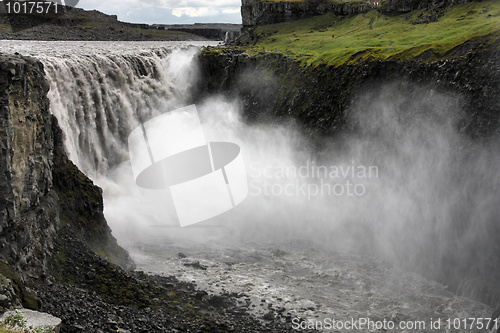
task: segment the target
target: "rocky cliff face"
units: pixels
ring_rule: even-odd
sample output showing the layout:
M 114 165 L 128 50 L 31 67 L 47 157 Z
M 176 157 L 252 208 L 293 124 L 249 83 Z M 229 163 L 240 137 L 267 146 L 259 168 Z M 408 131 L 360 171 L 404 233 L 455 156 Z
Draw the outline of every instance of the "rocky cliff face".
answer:
M 241 12 L 242 14 L 243 29 L 246 30 L 253 27 L 296 20 L 324 14 L 328 12 L 333 12 L 337 15 L 346 15 L 363 13 L 373 9 L 375 7 L 369 3 L 361 2 L 349 3 L 351 2 L 335 3 L 329 2 L 325 0 L 313 0 L 301 2 L 289 2 L 285 1 L 271 2 L 264 2 L 260 0 L 242 0 Z
M 326 64 L 306 67 L 291 58 L 284 55 L 269 53 L 252 56 L 243 49 L 205 49 L 200 58 L 203 75 L 201 91 L 207 93 L 221 92 L 241 98 L 244 102 L 247 119 L 259 119 L 263 117 L 296 117 L 305 128 L 324 135 L 334 135 L 344 128 L 348 110 L 354 97 L 375 82 L 408 81 L 427 85 L 434 89 L 457 93 L 464 97 L 462 101 L 464 109 L 475 110 L 471 115 L 471 120 L 466 127 L 473 136 L 490 136 L 499 131 L 498 96 L 496 92 L 500 86 L 499 39 L 492 45 L 485 45 L 479 42 L 471 41 L 454 50 L 454 55 L 464 56 L 433 62 L 425 62 L 420 60 L 406 61 L 372 61 L 362 62 L 356 65 L 330 66 Z
M 2 197 L 0 205 L 0 229 L 2 233 L 0 240 L 0 258 L 20 270 L 29 271 L 37 271 L 45 267 L 59 226 L 58 215 L 58 197 L 53 188 L 54 151 L 55 147 L 53 120 L 49 112 L 49 104 L 46 94 L 49 88 L 44 76 L 42 64 L 32 59 L 16 56 L 3 56 L 0 60 L 0 104 L 2 109 L 0 133 L 1 139 L 2 159 L 0 163 L 0 171 Z
M 18 290 L 18 298 L 22 300 L 24 285 L 39 281 L 43 281 L 51 275 L 49 263 L 56 254 L 54 248 L 61 231 L 72 234 L 102 256 L 124 267 L 131 268 L 133 264 L 125 251 L 118 246 L 104 218 L 101 191 L 68 160 L 64 151 L 61 131 L 58 126 L 56 118 L 50 114 L 47 93 L 49 89 L 41 62 L 34 59 L 17 55 L 0 55 L 0 146 L 1 150 L 0 171 L 0 261 L 4 262 L 0 273 L 13 282 Z
M 341 1 L 335 2 L 324 0 L 307 0 L 302 2 L 292 1 L 294 2 L 284 1 L 269 2 L 258 0 L 242 0 L 241 12 L 244 31 L 259 26 L 297 20 L 324 14 L 330 12 L 341 16 L 358 14 L 367 12 L 371 10 L 376 9 L 389 14 L 395 14 L 409 12 L 413 10 L 427 8 L 435 11 L 451 5 L 475 1 L 476 0 L 428 0 L 424 1 L 416 0 L 389 0 L 377 2 L 381 5 L 376 5 L 374 1 Z

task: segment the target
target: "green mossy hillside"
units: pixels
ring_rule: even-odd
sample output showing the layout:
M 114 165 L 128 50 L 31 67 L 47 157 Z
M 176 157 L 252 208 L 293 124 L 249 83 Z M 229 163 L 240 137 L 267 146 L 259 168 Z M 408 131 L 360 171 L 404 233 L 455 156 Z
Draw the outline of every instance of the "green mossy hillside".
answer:
M 500 1 L 485 1 L 458 5 L 437 13 L 430 10 L 416 10 L 406 14 L 395 16 L 385 15 L 376 10 L 349 17 L 336 16 L 331 13 L 302 20 L 263 26 L 256 29 L 251 38 L 242 40 L 243 43 L 252 44 L 267 52 L 285 53 L 307 64 L 327 63 L 332 65 L 353 64 L 373 60 L 400 60 L 419 59 L 423 61 L 434 61 L 445 58 L 464 55 L 471 46 L 491 44 L 500 37 Z

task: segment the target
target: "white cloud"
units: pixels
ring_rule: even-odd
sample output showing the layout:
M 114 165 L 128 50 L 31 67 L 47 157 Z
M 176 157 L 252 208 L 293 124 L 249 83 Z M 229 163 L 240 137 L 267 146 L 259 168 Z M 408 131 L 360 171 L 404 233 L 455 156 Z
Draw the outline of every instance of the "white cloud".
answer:
M 222 13 L 227 14 L 235 14 L 240 13 L 240 8 L 224 8 L 222 12 Z
M 241 0 L 187 0 L 150 0 L 143 4 L 146 6 L 150 6 L 166 8 L 189 8 L 187 7 L 196 8 L 202 8 L 233 7 L 237 7 L 241 6 Z M 117 0 L 110 0 L 115 1 Z
M 210 7 L 203 7 L 197 8 L 189 7 L 185 7 L 183 8 L 176 8 L 172 10 L 172 15 L 176 16 L 177 17 L 187 16 L 192 17 L 204 17 L 215 16 L 221 13 L 217 9 Z
M 138 23 L 161 23 L 166 24 L 208 22 L 241 23 L 241 17 L 240 12 L 241 0 L 133 0 L 80 0 L 77 7 L 89 10 L 95 9 L 111 15 L 117 15 L 119 20 Z

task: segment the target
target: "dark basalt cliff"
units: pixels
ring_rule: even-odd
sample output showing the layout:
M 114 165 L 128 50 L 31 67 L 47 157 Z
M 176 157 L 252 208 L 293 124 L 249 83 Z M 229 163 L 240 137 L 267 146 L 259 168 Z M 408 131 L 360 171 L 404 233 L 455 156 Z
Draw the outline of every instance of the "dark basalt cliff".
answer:
M 40 64 L 28 58 L 12 57 L 3 56 L 1 60 L 1 84 L 0 88 L 2 115 L 1 132 L 2 142 L 1 179 L 2 199 L 0 208 L 2 237 L 0 241 L 0 254 L 3 260 L 8 262 L 20 270 L 36 270 L 47 266 L 47 255 L 52 247 L 59 226 L 58 219 L 57 195 L 53 189 L 53 180 L 52 171 L 54 164 L 54 153 L 55 145 L 52 118 L 49 113 L 46 95 L 49 88 Z
M 45 282 L 52 277 L 59 278 L 51 270 L 53 260 L 58 254 L 56 247 L 63 232 L 71 234 L 85 246 L 123 267 L 129 269 L 134 266 L 127 253 L 118 246 L 103 215 L 102 192 L 68 160 L 62 144 L 62 133 L 57 124 L 57 120 L 50 114 L 47 93 L 50 87 L 46 81 L 42 63 L 34 59 L 15 55 L 0 55 L 0 107 L 1 111 L 0 130 L 1 145 L 0 176 L 0 259 L 3 263 L 0 273 L 10 279 L 17 291 L 15 297 L 3 305 L 8 308 L 10 304 L 16 302 L 15 298 L 20 299 L 25 306 L 36 307 L 36 303 L 24 288 L 37 282 Z M 70 249 L 76 244 L 62 244 Z
M 365 2 L 361 2 L 351 3 L 347 2 L 341 3 L 332 3 L 325 0 L 313 0 L 301 2 L 289 2 L 285 1 L 269 2 L 258 0 L 242 0 L 241 12 L 244 31 L 254 27 L 271 24 L 292 21 L 318 15 L 324 14 L 328 12 L 333 12 L 339 15 L 346 15 L 363 13 L 373 9 L 372 5 Z
M 473 2 L 479 2 L 482 0 L 417 0 L 384 0 L 386 1 L 381 1 L 380 10 L 387 13 L 404 13 L 412 11 L 418 9 L 441 9 L 446 7 L 464 3 Z
M 495 37 L 496 42 L 487 45 L 480 41 L 471 41 L 462 45 L 454 50 L 454 57 L 434 62 L 428 62 L 418 59 L 410 61 L 368 61 L 353 65 L 336 66 L 324 64 L 316 66 L 306 66 L 285 55 L 268 52 L 251 55 L 242 48 L 206 48 L 200 56 L 203 80 L 200 89 L 203 93 L 223 93 L 239 97 L 243 101 L 246 118 L 252 119 L 292 117 L 299 120 L 305 130 L 328 136 L 336 134 L 346 126 L 346 119 L 353 99 L 366 88 L 376 86 L 383 82 L 410 82 L 423 85 L 435 90 L 460 94 L 463 109 L 474 110 L 468 123 L 464 125 L 464 130 L 476 137 L 490 136 L 499 131 L 500 112 L 498 92 L 500 88 L 500 41 Z
M 388 14 L 396 14 L 409 12 L 416 9 L 428 9 L 436 13 L 432 14 L 438 17 L 440 11 L 447 6 L 474 1 L 475 0 L 391 0 L 379 1 L 377 6 L 374 1 L 339 1 L 317 0 L 295 1 L 273 1 L 251 0 L 242 0 L 241 12 L 244 31 L 260 26 L 265 25 L 297 20 L 324 14 L 330 12 L 340 16 L 353 15 L 367 12 L 371 10 L 376 9 Z

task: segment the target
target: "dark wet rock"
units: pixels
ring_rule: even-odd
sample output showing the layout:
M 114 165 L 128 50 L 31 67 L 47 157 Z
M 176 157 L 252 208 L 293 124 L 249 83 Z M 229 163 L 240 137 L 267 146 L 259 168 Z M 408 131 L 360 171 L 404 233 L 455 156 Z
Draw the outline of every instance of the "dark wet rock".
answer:
M 176 305 L 169 302 L 161 302 L 154 307 L 138 307 L 131 305 L 127 306 L 108 302 L 97 294 L 82 289 L 57 283 L 50 287 L 42 287 L 39 291 L 41 297 L 45 300 L 44 311 L 54 314 L 58 314 L 63 321 L 63 326 L 61 332 L 108 332 L 112 329 L 125 330 L 132 332 L 226 332 L 263 332 L 267 330 L 271 332 L 287 332 L 285 325 L 278 323 L 265 327 L 256 319 L 251 317 L 243 310 L 234 306 L 234 301 L 230 296 L 224 295 L 211 298 L 206 302 L 196 304 L 196 311 L 189 311 L 189 307 Z M 149 278 L 158 281 L 157 288 L 163 288 L 162 280 L 165 279 L 172 283 L 174 278 L 146 277 L 143 283 L 150 283 Z M 179 289 L 185 287 L 179 282 L 174 282 Z M 202 316 L 201 311 L 207 314 Z
M 483 39 L 471 40 L 450 51 L 446 58 L 438 61 L 428 61 L 424 59 L 416 59 L 405 61 L 390 60 L 382 61 L 368 61 L 357 64 L 336 66 L 323 63 L 316 66 L 306 66 L 290 57 L 280 54 L 263 54 L 251 56 L 242 48 L 206 48 L 200 56 L 201 70 L 203 74 L 199 89 L 201 95 L 220 93 L 239 98 L 242 102 L 244 120 L 251 122 L 283 122 L 289 119 L 295 119 L 303 128 L 306 133 L 314 133 L 315 141 L 322 142 L 325 136 L 333 136 L 348 128 L 347 121 L 354 97 L 383 82 L 399 82 L 402 89 L 413 90 L 409 83 L 437 91 L 461 95 L 459 108 L 470 111 L 470 120 L 463 124 L 462 130 L 474 137 L 487 137 L 492 136 L 499 131 L 500 115 L 498 108 L 498 97 L 494 87 L 500 86 L 500 40 L 493 35 Z
M 2 195 L 0 202 L 0 258 L 16 271 L 30 271 L 36 277 L 44 267 L 44 263 L 50 255 L 57 228 L 57 196 L 52 187 L 53 179 L 52 175 L 54 143 L 54 134 L 52 130 L 53 119 L 50 114 L 46 94 L 49 88 L 44 76 L 42 64 L 34 59 L 13 55 L 0 55 L 0 109 L 2 110 L 0 118 L 0 146 L 2 153 L 0 164 L 0 191 Z
M 203 265 L 201 265 L 199 261 L 196 261 L 194 262 L 185 263 L 182 265 L 186 266 L 196 268 L 196 269 L 207 270 L 207 267 Z
M 16 308 L 20 307 L 21 305 L 11 280 L 4 276 L 5 275 L 0 274 L 0 313 Z
M 275 316 L 273 311 L 271 311 L 267 312 L 267 313 L 263 315 L 263 319 L 265 320 L 269 320 L 270 321 L 275 319 Z
M 2 195 L 0 202 L 0 259 L 6 263 L 5 269 L 10 270 L 21 286 L 30 281 L 43 280 L 49 278 L 48 262 L 54 254 L 55 243 L 62 228 L 69 230 L 110 261 L 129 269 L 133 269 L 133 264 L 126 251 L 119 247 L 104 219 L 102 199 L 102 191 L 97 187 L 68 160 L 63 147 L 63 135 L 55 118 L 50 113 L 47 95 L 49 88 L 41 62 L 33 58 L 16 55 L 0 55 L 0 108 L 5 111 L 0 118 L 0 139 L 3 158 L 0 163 L 0 191 Z
M 199 300 L 202 300 L 209 295 L 208 294 L 206 291 L 202 290 L 199 290 L 201 291 L 197 291 L 194 295 L 195 298 Z
M 187 254 L 186 256 L 185 254 L 181 252 L 179 253 L 178 254 L 178 258 L 181 259 L 187 258 Z

